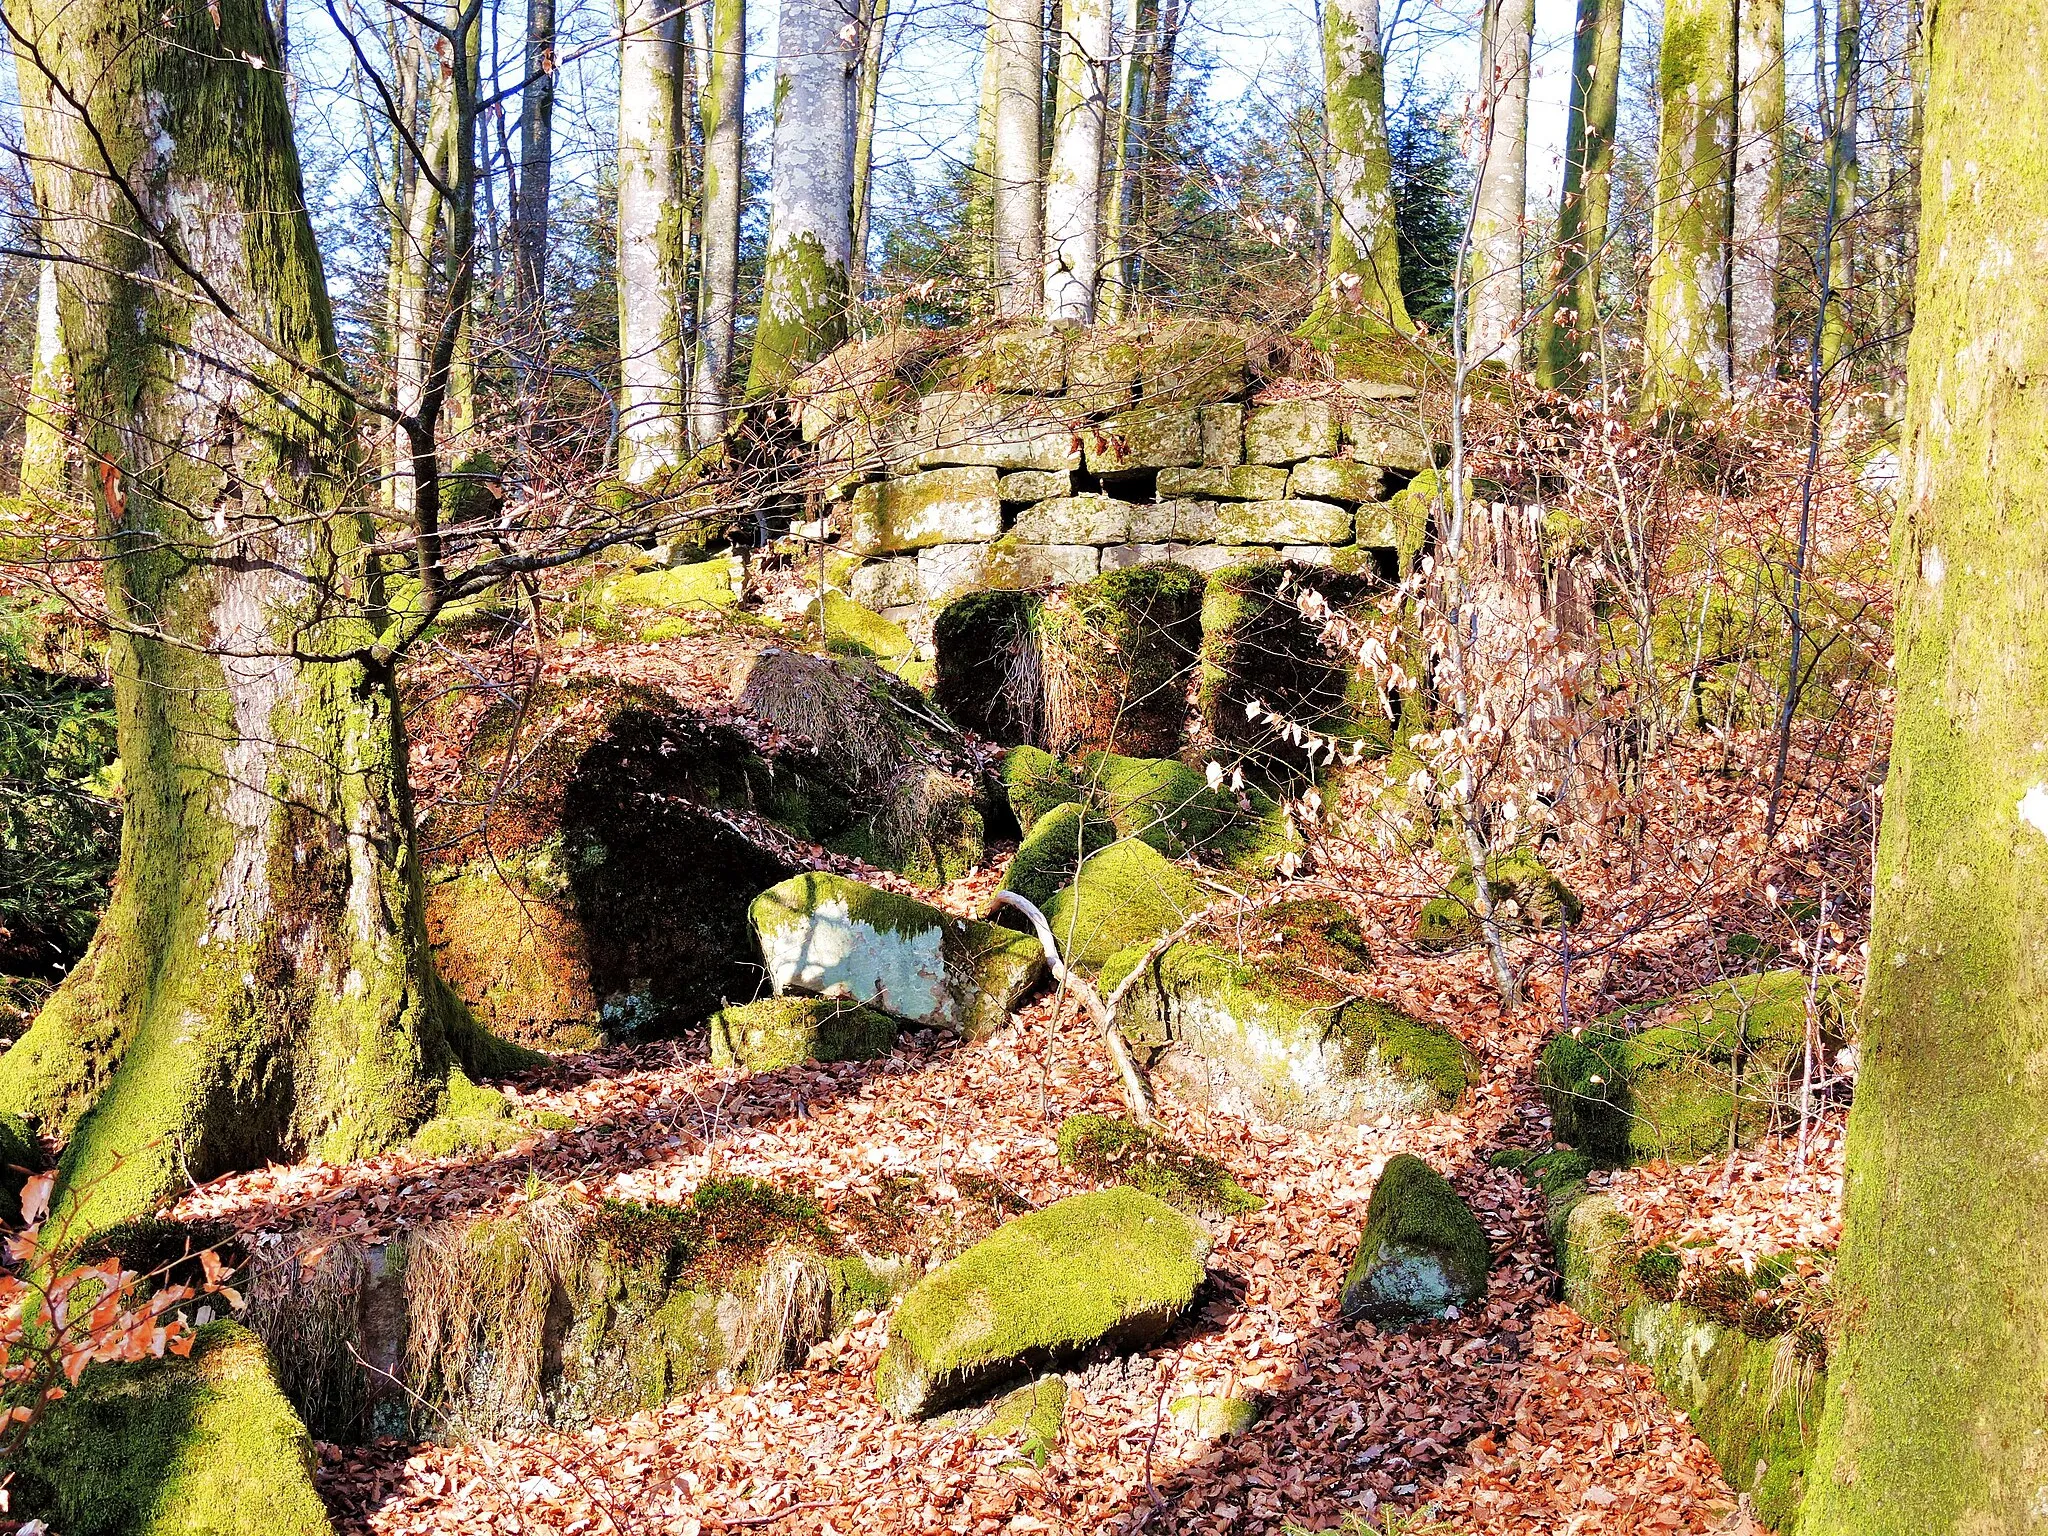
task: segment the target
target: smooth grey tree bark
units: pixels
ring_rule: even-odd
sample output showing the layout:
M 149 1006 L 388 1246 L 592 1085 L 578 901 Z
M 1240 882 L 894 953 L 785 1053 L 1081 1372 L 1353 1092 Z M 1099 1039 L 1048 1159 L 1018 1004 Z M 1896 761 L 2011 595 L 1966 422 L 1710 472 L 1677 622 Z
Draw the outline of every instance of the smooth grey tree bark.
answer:
M 683 324 L 689 272 L 689 209 L 683 148 L 683 27 L 678 0 L 624 0 L 621 15 L 619 108 L 617 279 L 619 311 L 620 377 L 618 467 L 623 481 L 642 484 L 680 463 L 684 455 L 685 385 Z
M 1044 297 L 1046 319 L 1057 325 L 1088 324 L 1094 317 L 1099 277 L 1102 227 L 1101 186 L 1107 114 L 1108 63 L 1112 33 L 1110 0 L 1063 0 L 1057 105 L 1051 162 L 1047 177 L 1045 207 L 1046 237 Z
M 1528 108 L 1535 0 L 1488 0 L 1482 30 L 1480 91 L 1482 107 L 1481 147 L 1483 156 L 1475 198 L 1467 281 L 1467 349 L 1473 364 L 1494 360 L 1516 362 L 1518 330 L 1521 322 L 1526 215 Z
M 1039 311 L 1043 290 L 1043 227 L 1041 212 L 1042 81 L 1043 23 L 1039 0 L 990 0 L 989 54 L 986 66 L 992 99 L 992 238 L 998 311 L 1008 318 L 1030 317 Z
M 716 440 L 724 431 L 738 297 L 738 266 L 744 163 L 745 0 L 705 0 L 711 8 L 701 108 L 703 171 L 697 341 L 692 390 L 693 438 L 700 445 Z

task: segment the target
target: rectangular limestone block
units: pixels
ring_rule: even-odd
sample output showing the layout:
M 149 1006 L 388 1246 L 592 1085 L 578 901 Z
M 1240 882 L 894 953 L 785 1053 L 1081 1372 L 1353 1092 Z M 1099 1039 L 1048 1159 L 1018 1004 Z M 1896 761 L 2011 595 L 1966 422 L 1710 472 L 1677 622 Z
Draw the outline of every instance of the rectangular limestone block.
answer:
M 1101 566 L 1104 572 L 1143 565 L 1174 563 L 1210 574 L 1234 566 L 1274 559 L 1276 550 L 1266 547 L 1230 547 L 1204 543 L 1149 542 L 1107 547 L 1102 552 Z
M 1362 547 L 1381 549 L 1399 549 L 1401 542 L 1399 524 L 1392 507 L 1385 503 L 1370 503 L 1360 507 L 1355 522 L 1355 542 Z
M 925 549 L 918 556 L 919 575 L 925 602 L 941 606 L 968 592 L 984 590 L 1026 590 L 1085 582 L 1093 578 L 1100 569 L 1100 552 L 1095 546 L 1034 545 L 1006 539 L 990 544 L 943 545 Z
M 1280 467 L 1261 465 L 1232 465 L 1218 467 L 1204 466 L 1161 469 L 1157 481 L 1158 494 L 1163 498 L 1192 497 L 1237 500 L 1276 500 L 1288 495 L 1289 474 Z
M 1215 539 L 1218 522 L 1217 503 L 1208 500 L 1178 499 L 1137 506 L 1132 509 L 1129 537 L 1136 543 L 1205 543 Z
M 960 359 L 958 381 L 967 388 L 986 388 L 1001 394 L 1057 396 L 1066 389 L 1066 366 L 1071 333 L 1040 324 L 997 331 Z
M 1082 430 L 1087 469 L 1093 473 L 1113 473 L 1143 469 L 1195 465 L 1201 457 L 1201 433 L 1199 417 L 1193 408 L 1166 407 L 1131 410 Z
M 1389 380 L 1371 379 L 1348 379 L 1341 382 L 1340 390 L 1348 398 L 1359 400 L 1397 401 L 1415 399 L 1419 392 L 1413 384 Z
M 1166 323 L 1140 343 L 1140 398 L 1148 403 L 1198 405 L 1229 400 L 1243 393 L 1246 381 L 1246 351 L 1243 336 L 1213 321 L 1185 320 Z
M 1434 467 L 1433 445 L 1420 429 L 1420 419 L 1388 410 L 1361 406 L 1347 412 L 1344 424 L 1344 436 L 1352 451 L 1352 457 L 1360 462 L 1393 470 L 1418 472 Z
M 1245 425 L 1245 453 L 1248 461 L 1257 464 L 1291 464 L 1305 459 L 1334 456 L 1338 447 L 1338 414 L 1329 401 L 1302 399 L 1255 407 L 1248 412 Z
M 1245 406 L 1237 404 L 1220 404 L 1201 407 L 1202 439 L 1202 464 L 1212 466 L 1236 465 L 1243 462 Z
M 1068 496 L 1072 491 L 1072 475 L 1066 470 L 1054 471 L 1020 470 L 1000 476 L 998 484 L 999 498 L 1006 503 L 1028 503 Z
M 920 465 L 974 465 L 1006 470 L 1060 471 L 1080 468 L 1080 457 L 1072 425 L 1059 401 L 1024 395 L 999 395 L 965 391 L 940 391 L 926 397 L 919 415 L 916 439 Z
M 1336 544 L 1352 542 L 1353 515 L 1349 509 L 1329 502 L 1299 499 L 1218 504 L 1218 538 L 1226 543 L 1303 544 Z
M 1104 495 L 1091 493 L 1037 502 L 1021 511 L 1010 531 L 1013 538 L 1032 545 L 1102 545 L 1128 542 L 1134 509 L 1130 503 Z
M 1322 567 L 1329 567 L 1335 564 L 1335 551 L 1330 545 L 1317 545 L 1298 544 L 1283 546 L 1280 550 L 1280 559 L 1294 564 Z
M 1073 406 L 1080 411 L 1112 410 L 1129 401 L 1135 393 L 1141 369 L 1140 342 L 1134 333 L 1113 327 L 1097 327 L 1075 332 L 1067 360 L 1067 388 Z
M 923 594 L 917 558 L 907 556 L 870 562 L 857 568 L 847 583 L 848 594 L 855 603 L 878 612 L 922 601 Z
M 861 486 L 841 517 L 844 549 L 857 554 L 882 554 L 914 550 L 933 545 L 991 539 L 1002 533 L 996 471 L 987 467 L 943 468 Z
M 1384 474 L 1378 466 L 1343 459 L 1321 458 L 1299 462 L 1288 475 L 1286 496 L 1320 498 L 1356 502 L 1371 502 L 1380 500 L 1384 491 Z

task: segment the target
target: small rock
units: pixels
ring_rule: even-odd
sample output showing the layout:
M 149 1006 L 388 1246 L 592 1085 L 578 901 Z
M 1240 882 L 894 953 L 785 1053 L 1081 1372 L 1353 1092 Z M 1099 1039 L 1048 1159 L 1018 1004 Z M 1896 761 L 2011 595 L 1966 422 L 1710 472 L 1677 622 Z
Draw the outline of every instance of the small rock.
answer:
M 1484 1302 L 1491 1249 L 1484 1230 L 1444 1177 L 1412 1154 L 1398 1154 L 1388 1162 L 1370 1200 L 1364 1234 L 1345 1281 L 1339 1310 L 1346 1321 L 1366 1319 L 1384 1327 L 1441 1317 L 1453 1306 L 1469 1311 Z
M 1180 1397 L 1171 1404 L 1168 1411 L 1175 1424 L 1187 1435 L 1201 1441 L 1221 1440 L 1244 1433 L 1255 1425 L 1262 1416 L 1262 1406 L 1253 1399 L 1239 1395 L 1198 1394 Z

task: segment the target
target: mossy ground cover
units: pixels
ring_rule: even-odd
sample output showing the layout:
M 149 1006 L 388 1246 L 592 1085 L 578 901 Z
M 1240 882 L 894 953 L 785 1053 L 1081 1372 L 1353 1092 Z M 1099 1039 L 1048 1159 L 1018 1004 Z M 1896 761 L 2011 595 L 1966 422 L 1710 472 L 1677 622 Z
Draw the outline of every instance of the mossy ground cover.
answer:
M 807 1061 L 867 1061 L 886 1055 L 898 1036 L 899 1022 L 876 1010 L 842 1000 L 784 996 L 728 1007 L 711 1017 L 711 1059 L 715 1066 L 743 1065 L 755 1071 L 799 1065 Z
M 1514 933 L 1578 923 L 1583 914 L 1579 898 L 1530 849 L 1519 847 L 1486 861 L 1488 884 L 1496 919 L 1504 931 Z M 1453 876 L 1445 895 L 1423 904 L 1412 935 L 1418 946 L 1429 951 L 1446 951 L 1477 943 L 1482 937 L 1476 884 L 1468 863 Z
M 1005 1379 L 1076 1360 L 1094 1347 L 1136 1348 L 1159 1337 L 1192 1304 L 1205 1276 L 1209 1240 L 1198 1224 L 1148 1194 L 1124 1188 L 1073 1197 L 1007 1223 L 990 1237 L 926 1277 L 899 1304 L 875 1378 L 878 1399 L 898 1417 L 921 1417 L 964 1400 Z
M 1220 1161 L 1194 1150 L 1162 1130 L 1115 1117 L 1086 1113 L 1068 1117 L 1060 1126 L 1055 1139 L 1062 1164 L 1099 1184 L 1124 1184 L 1154 1196 L 1177 1209 L 1198 1217 L 1225 1217 L 1258 1209 L 1263 1202 L 1242 1188 Z

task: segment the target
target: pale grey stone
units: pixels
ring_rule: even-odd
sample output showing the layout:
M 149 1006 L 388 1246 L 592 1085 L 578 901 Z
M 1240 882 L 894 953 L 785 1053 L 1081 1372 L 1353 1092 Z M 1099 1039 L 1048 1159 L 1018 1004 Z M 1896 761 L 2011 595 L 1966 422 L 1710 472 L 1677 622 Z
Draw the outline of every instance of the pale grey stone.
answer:
M 923 591 L 919 577 L 918 561 L 914 556 L 875 561 L 861 566 L 853 572 L 848 583 L 848 594 L 853 601 L 873 610 L 885 612 L 889 609 L 922 601 Z
M 1288 474 L 1286 496 L 1320 498 L 1356 502 L 1372 502 L 1380 499 L 1384 490 L 1384 475 L 1379 467 L 1343 459 L 1322 458 L 1302 461 Z
M 1087 469 L 1097 474 L 1197 464 L 1201 456 L 1201 425 L 1195 409 L 1166 407 L 1132 410 L 1082 429 Z
M 986 394 L 967 391 L 939 391 L 925 398 L 917 423 L 918 462 L 925 465 L 974 465 L 1006 470 L 1058 471 L 1079 468 L 1081 460 L 1074 438 L 1074 428 L 1061 402 L 1031 396 Z
M 1434 467 L 1434 456 L 1431 443 L 1419 429 L 1419 423 L 1412 418 L 1386 411 L 1362 407 L 1348 411 L 1344 425 L 1344 435 L 1358 461 L 1395 470 L 1418 472 Z
M 1211 500 L 1177 499 L 1132 508 L 1129 539 L 1138 542 L 1204 543 L 1216 537 L 1217 505 Z
M 1298 499 L 1218 504 L 1218 539 L 1226 542 L 1286 544 L 1336 544 L 1352 542 L 1353 516 L 1349 509 L 1327 502 Z
M 1289 475 L 1282 467 L 1260 465 L 1231 465 L 1163 468 L 1157 476 L 1158 495 L 1163 499 L 1190 497 L 1242 500 L 1276 500 L 1288 495 Z
M 1056 545 L 1098 545 L 1123 543 L 1129 540 L 1134 509 L 1130 503 L 1100 494 L 1090 493 L 1038 502 L 1022 510 L 1010 531 L 1012 538 L 1031 544 Z
M 957 543 L 998 537 L 1002 530 L 996 473 L 989 467 L 963 467 L 935 470 L 861 486 L 841 517 L 844 549 L 854 554 L 878 554 L 913 550 L 942 543 Z
M 1245 425 L 1245 455 L 1248 462 L 1260 464 L 1289 464 L 1310 458 L 1334 456 L 1338 446 L 1337 413 L 1329 401 L 1304 398 L 1255 407 L 1248 412 Z
M 1245 407 L 1238 404 L 1216 404 L 1202 407 L 1200 412 L 1202 436 L 1202 463 L 1211 466 L 1235 465 L 1243 462 Z
M 1006 539 L 991 544 L 945 545 L 924 549 L 918 556 L 920 582 L 925 602 L 942 605 L 967 592 L 982 590 L 1024 590 L 1072 584 L 1091 579 L 1100 569 L 1100 552 L 1095 546 L 1033 545 Z
M 1021 470 L 1000 476 L 998 484 L 999 498 L 1006 503 L 1031 503 L 1070 495 L 1072 491 L 1072 474 L 1065 470 L 1053 471 Z

